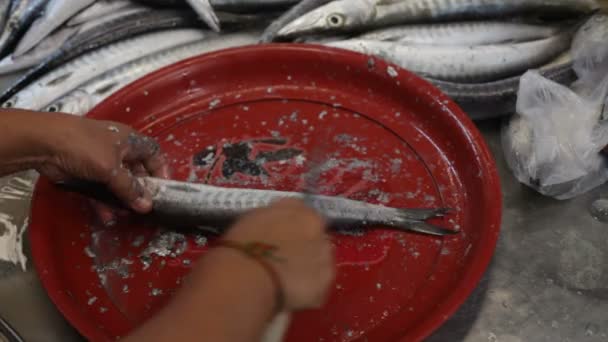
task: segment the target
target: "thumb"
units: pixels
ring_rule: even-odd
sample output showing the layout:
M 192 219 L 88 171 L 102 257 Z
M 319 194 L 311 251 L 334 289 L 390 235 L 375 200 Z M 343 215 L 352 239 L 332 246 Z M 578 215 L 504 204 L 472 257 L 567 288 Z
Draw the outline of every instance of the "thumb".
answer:
M 139 213 L 148 213 L 152 208 L 152 202 L 150 193 L 145 188 L 129 170 L 124 168 L 119 168 L 114 176 L 112 176 L 108 184 L 109 188 L 126 204 Z

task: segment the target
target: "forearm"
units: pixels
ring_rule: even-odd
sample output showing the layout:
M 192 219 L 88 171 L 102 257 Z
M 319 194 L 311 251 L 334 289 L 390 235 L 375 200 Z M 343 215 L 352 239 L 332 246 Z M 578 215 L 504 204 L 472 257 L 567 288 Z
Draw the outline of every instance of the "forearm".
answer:
M 50 130 L 49 121 L 55 121 L 56 115 L 51 115 L 47 118 L 43 117 L 47 114 L 18 110 L 0 110 L 0 175 L 4 175 L 28 169 L 33 168 L 42 163 L 48 155 L 48 150 L 45 139 L 46 132 Z
M 248 258 L 233 250 L 218 249 L 203 257 L 183 287 L 163 310 L 125 340 L 130 341 L 196 341 L 239 342 L 259 340 L 274 312 L 275 298 L 275 290 L 271 279 L 257 262 Z

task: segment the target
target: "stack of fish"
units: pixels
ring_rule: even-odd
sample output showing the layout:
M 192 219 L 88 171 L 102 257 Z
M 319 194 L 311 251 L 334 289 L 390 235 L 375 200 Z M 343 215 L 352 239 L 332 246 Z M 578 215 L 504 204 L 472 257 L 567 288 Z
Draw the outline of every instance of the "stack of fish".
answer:
M 341 0 L 23 0 L 0 0 L 0 75 L 25 70 L 24 74 L 0 96 L 1 106 L 52 111 L 61 111 L 81 115 L 105 98 L 128 83 L 160 68 L 197 54 L 229 47 L 277 40 L 315 43 L 379 56 L 414 72 L 431 81 L 454 99 L 475 119 L 500 116 L 513 112 L 520 76 L 529 69 L 539 68 L 546 77 L 566 84 L 574 80 L 569 53 L 571 38 L 583 19 L 598 7 L 593 0 Z

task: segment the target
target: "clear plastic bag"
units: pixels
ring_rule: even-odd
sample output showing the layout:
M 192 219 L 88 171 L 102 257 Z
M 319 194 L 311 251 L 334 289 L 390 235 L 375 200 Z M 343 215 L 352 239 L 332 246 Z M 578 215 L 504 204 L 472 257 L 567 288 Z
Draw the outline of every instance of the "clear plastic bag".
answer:
M 537 71 L 529 71 L 521 77 L 516 109 L 517 113 L 503 130 L 503 149 L 509 166 L 518 180 L 545 195 L 560 199 L 572 198 L 602 184 L 608 180 L 608 164 L 605 157 L 599 153 L 608 143 L 608 41 L 608 17 L 604 15 L 595 15 L 578 32 L 573 42 L 571 51 L 574 59 L 574 68 L 579 80 L 569 88 L 542 77 Z

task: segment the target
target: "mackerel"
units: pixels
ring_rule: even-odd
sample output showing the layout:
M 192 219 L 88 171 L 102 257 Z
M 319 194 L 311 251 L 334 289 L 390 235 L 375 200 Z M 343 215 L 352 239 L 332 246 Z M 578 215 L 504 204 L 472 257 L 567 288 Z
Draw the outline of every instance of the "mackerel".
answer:
M 183 44 L 203 39 L 206 35 L 203 31 L 192 29 L 179 29 L 152 33 L 132 38 L 115 43 L 86 54 L 54 70 L 28 86 L 3 104 L 4 107 L 12 107 L 25 109 L 40 110 L 55 100 L 89 80 L 107 71 L 144 56 Z

